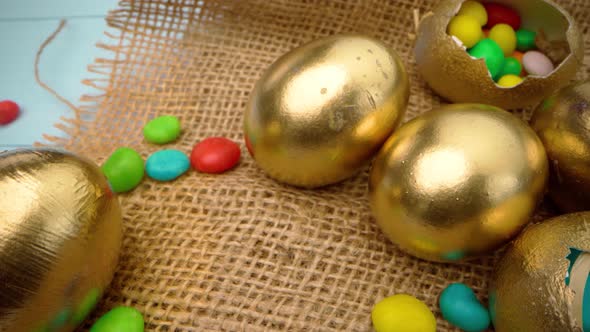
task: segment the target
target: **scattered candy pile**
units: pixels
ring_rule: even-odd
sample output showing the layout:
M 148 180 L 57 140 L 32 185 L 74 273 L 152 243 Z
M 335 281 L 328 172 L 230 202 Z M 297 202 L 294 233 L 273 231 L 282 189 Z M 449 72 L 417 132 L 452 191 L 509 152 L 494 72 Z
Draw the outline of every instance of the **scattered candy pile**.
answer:
M 158 181 L 171 181 L 178 178 L 189 170 L 191 166 L 199 172 L 208 173 L 222 173 L 236 166 L 240 158 L 240 148 L 234 141 L 221 137 L 210 137 L 196 144 L 191 152 L 190 159 L 183 151 L 172 149 L 166 149 L 158 151 L 150 155 L 145 162 L 139 153 L 130 147 L 120 147 L 114 151 L 101 167 L 110 184 L 113 191 L 118 193 L 130 191 L 140 184 L 146 173 L 151 178 Z M 174 142 L 181 134 L 181 125 L 179 119 L 173 116 L 160 116 L 148 122 L 143 129 L 144 138 L 148 142 L 159 145 Z
M 0 126 L 9 124 L 15 120 L 19 116 L 20 110 L 19 105 L 14 102 L 9 100 L 0 101 Z
M 467 332 L 478 332 L 485 331 L 489 326 L 491 322 L 488 310 L 481 304 L 472 290 L 467 285 L 460 283 L 453 283 L 446 287 L 441 294 L 439 301 L 440 308 L 443 318 L 452 324 Z
M 521 18 L 518 12 L 511 8 L 501 4 L 493 3 L 486 3 L 482 4 L 476 1 L 470 0 L 464 2 L 456 16 L 452 18 L 448 26 L 447 32 L 457 40 L 466 48 L 469 55 L 476 59 L 484 59 L 489 72 L 492 78 L 499 86 L 507 88 L 517 86 L 527 75 L 544 76 L 549 75 L 555 67 L 551 60 L 546 55 L 539 51 L 536 43 L 537 33 L 526 29 L 521 26 Z

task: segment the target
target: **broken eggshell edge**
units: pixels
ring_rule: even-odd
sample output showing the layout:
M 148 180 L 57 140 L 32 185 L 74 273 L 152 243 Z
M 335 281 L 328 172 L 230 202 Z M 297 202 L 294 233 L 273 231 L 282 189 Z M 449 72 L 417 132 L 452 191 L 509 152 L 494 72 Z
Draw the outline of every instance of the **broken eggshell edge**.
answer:
M 570 50 L 569 54 L 555 69 L 551 74 L 545 77 L 529 75 L 517 86 L 510 88 L 499 87 L 492 79 L 483 59 L 475 59 L 447 33 L 447 27 L 450 21 L 456 14 L 465 0 L 446 0 L 441 2 L 420 21 L 414 51 L 418 71 L 431 88 L 442 97 L 456 103 L 483 103 L 507 109 L 514 109 L 534 107 L 554 91 L 566 85 L 575 75 L 583 60 L 583 39 L 575 20 L 562 8 L 548 0 L 506 0 L 494 2 L 512 6 L 522 13 L 523 28 L 543 28 L 548 38 L 553 39 L 564 33 Z

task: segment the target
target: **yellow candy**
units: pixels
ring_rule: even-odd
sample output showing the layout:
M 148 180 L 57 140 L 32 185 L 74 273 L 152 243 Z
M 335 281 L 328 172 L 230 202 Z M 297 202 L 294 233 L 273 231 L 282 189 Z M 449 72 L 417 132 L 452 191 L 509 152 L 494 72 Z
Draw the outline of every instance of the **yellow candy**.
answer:
M 374 307 L 372 313 L 372 318 L 373 326 L 376 332 L 436 332 L 436 320 L 434 315 L 424 303 L 417 299 L 409 295 L 403 294 L 398 294 L 386 298 L 377 303 Z
M 501 23 L 496 25 L 490 30 L 489 34 L 489 38 L 495 41 L 500 47 L 503 51 L 505 56 L 511 56 L 514 52 L 516 48 L 517 42 L 516 34 L 514 30 L 510 25 Z
M 462 5 L 457 15 L 465 15 L 475 17 L 481 26 L 483 26 L 487 23 L 488 17 L 487 12 L 484 6 L 480 3 L 476 1 L 466 0 Z
M 465 47 L 470 48 L 472 47 L 483 38 L 483 32 L 479 23 L 475 17 L 464 15 L 459 15 L 450 20 L 448 28 L 448 33 L 453 36 L 457 38 L 462 42 Z
M 508 88 L 513 87 L 521 83 L 523 79 L 520 77 L 516 75 L 510 74 L 502 76 L 497 83 L 499 86 Z

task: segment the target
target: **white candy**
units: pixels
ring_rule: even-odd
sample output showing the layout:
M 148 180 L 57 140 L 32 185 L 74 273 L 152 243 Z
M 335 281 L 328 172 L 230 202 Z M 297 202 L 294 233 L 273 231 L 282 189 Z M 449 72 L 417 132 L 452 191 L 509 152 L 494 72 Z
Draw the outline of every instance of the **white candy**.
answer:
M 535 51 L 527 51 L 523 56 L 522 60 L 524 69 L 529 75 L 546 76 L 550 74 L 555 68 L 553 64 L 549 58 L 541 52 Z

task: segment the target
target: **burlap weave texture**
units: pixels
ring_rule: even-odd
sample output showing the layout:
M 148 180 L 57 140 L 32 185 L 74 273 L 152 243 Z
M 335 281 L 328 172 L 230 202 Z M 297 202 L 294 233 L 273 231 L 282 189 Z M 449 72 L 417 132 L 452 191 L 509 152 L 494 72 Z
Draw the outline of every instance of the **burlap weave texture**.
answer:
M 94 114 L 93 121 L 66 119 L 63 128 L 73 138 L 64 140 L 50 139 L 101 164 L 118 146 L 135 147 L 145 158 L 162 147 L 143 142 L 142 126 L 156 115 L 179 115 L 184 132 L 177 142 L 165 146 L 189 153 L 194 144 L 207 136 L 225 136 L 242 144 L 242 164 L 224 175 L 205 175 L 193 171 L 171 183 L 159 183 L 146 178 L 135 191 L 119 196 L 124 210 L 125 236 L 118 270 L 97 311 L 83 330 L 101 314 L 118 305 L 131 305 L 145 313 L 147 331 L 371 331 L 370 310 L 379 299 L 397 293 L 409 293 L 425 301 L 437 315 L 440 331 L 455 331 L 439 317 L 437 297 L 449 282 L 463 282 L 473 287 L 479 297 L 486 302 L 487 282 L 497 256 L 452 265 L 425 262 L 404 254 L 382 236 L 370 214 L 367 197 L 367 170 L 345 182 L 318 190 L 302 190 L 278 184 L 258 169 L 244 147 L 242 131 L 243 111 L 254 83 L 267 66 L 286 51 L 316 38 L 342 32 L 358 32 L 377 37 L 395 49 L 403 58 L 411 78 L 411 95 L 406 120 L 443 103 L 417 74 L 412 54 L 415 8 L 423 14 L 432 8 L 436 1 L 420 0 L 361 1 L 347 0 L 156 0 L 122 1 L 106 20 L 118 31 L 104 47 L 113 51 L 111 59 L 98 59 L 89 69 L 104 78 L 85 82 L 103 91 L 100 96 L 84 96 L 82 113 Z M 590 28 L 590 1 L 562 0 L 561 4 L 577 19 L 584 33 Z M 538 221 L 553 212 L 545 207 L 537 215 Z M 585 66 L 579 78 L 586 77 L 589 69 Z

